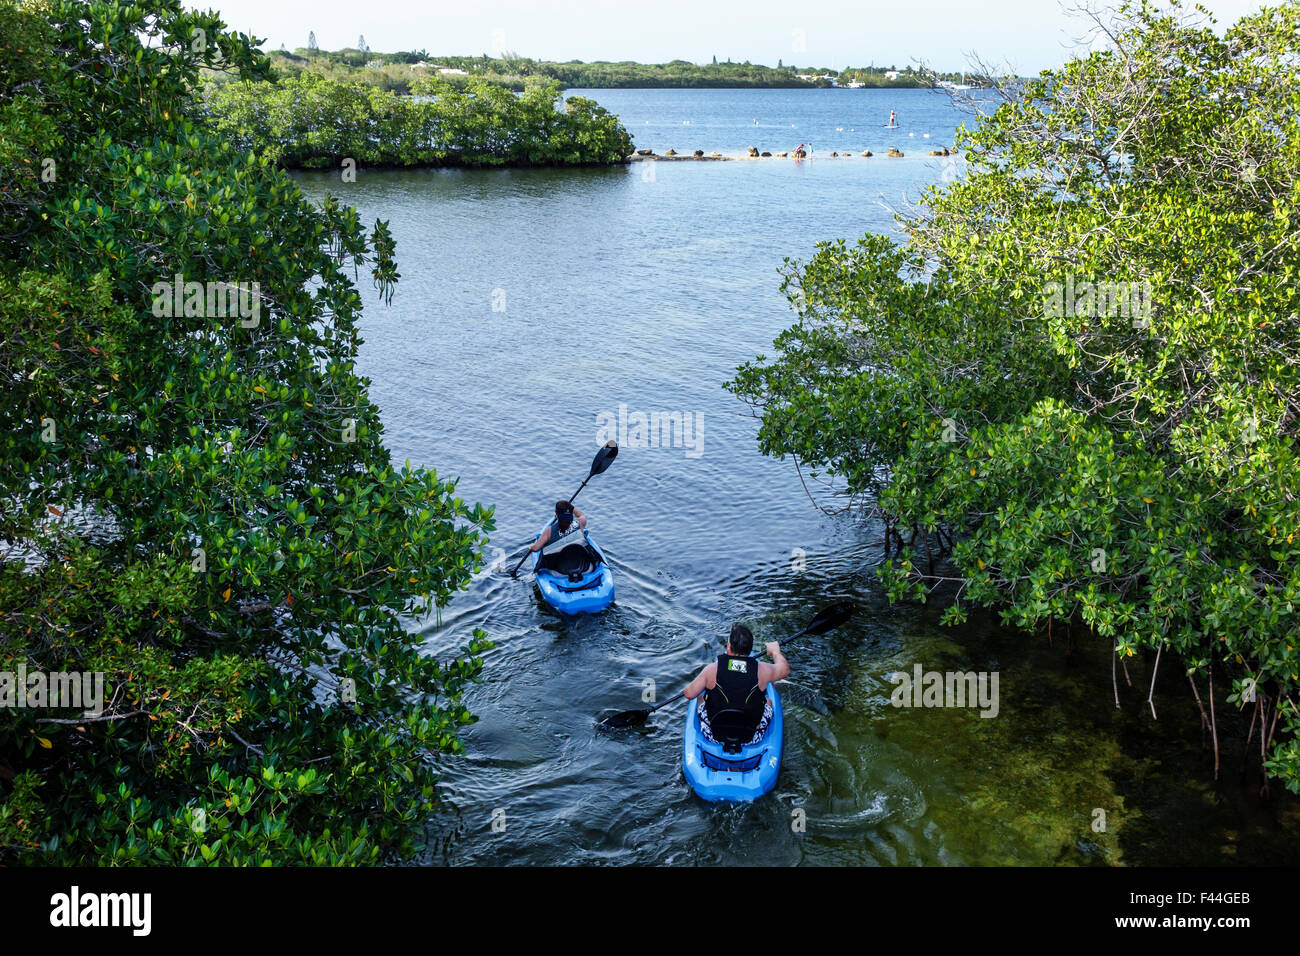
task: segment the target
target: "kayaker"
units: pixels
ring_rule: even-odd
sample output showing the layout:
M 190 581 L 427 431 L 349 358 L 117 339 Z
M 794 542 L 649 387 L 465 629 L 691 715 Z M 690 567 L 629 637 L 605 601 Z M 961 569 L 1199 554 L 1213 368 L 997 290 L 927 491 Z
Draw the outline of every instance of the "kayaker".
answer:
M 550 558 L 573 545 L 585 545 L 586 541 L 582 533 L 586 527 L 586 515 L 579 509 L 566 501 L 555 501 L 555 520 L 546 526 L 528 550 L 542 552 L 542 567 L 546 567 L 546 559 Z
M 565 499 L 555 503 L 555 518 L 530 547 L 530 551 L 544 550 L 544 554 L 558 551 L 571 544 L 577 543 L 583 539 L 579 532 L 585 528 L 587 523 L 586 515 Z
M 701 729 L 706 738 L 713 741 L 712 722 L 723 711 L 728 711 L 727 724 L 735 723 L 732 735 L 744 743 L 761 736 L 772 716 L 772 707 L 766 696 L 767 684 L 789 677 L 790 667 L 777 642 L 767 642 L 764 649 L 774 663 L 761 662 L 750 656 L 753 646 L 753 633 L 742 624 L 736 624 L 731 629 L 726 652 L 705 667 L 685 689 L 684 696 L 692 701 L 702 693 L 706 694 L 701 712 Z

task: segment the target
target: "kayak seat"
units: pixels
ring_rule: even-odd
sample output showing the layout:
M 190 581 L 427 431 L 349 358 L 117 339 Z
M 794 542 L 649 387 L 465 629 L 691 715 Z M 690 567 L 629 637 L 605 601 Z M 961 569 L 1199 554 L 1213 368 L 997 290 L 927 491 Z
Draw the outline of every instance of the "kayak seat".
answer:
M 574 543 L 558 552 L 543 556 L 537 566 L 537 570 L 549 571 L 572 578 L 576 575 L 578 578 L 594 569 L 598 563 L 590 549 L 586 545 Z
M 749 742 L 755 731 L 754 722 L 744 710 L 737 708 L 725 708 L 714 715 L 709 722 L 712 735 L 718 742 L 723 744 L 724 753 L 739 753 L 743 745 Z
M 742 737 L 743 745 L 753 745 L 758 743 L 764 738 L 774 714 L 771 700 L 767 698 L 761 720 L 751 736 L 746 740 Z M 713 743 L 722 743 L 725 749 L 727 743 L 715 735 L 711 726 L 704 703 L 704 697 L 701 697 L 698 707 L 699 724 L 702 737 L 707 741 Z M 735 734 L 734 730 L 730 735 L 734 742 Z

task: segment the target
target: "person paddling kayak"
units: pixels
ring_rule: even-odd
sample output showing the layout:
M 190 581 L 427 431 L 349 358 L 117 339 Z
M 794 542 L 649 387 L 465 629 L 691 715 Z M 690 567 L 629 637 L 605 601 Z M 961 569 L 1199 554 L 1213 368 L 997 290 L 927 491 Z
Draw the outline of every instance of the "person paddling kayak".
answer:
M 761 737 L 772 717 L 773 710 L 766 696 L 767 684 L 789 677 L 790 667 L 777 642 L 766 642 L 765 651 L 773 660 L 772 664 L 761 662 L 750 656 L 753 646 L 753 635 L 745 625 L 737 624 L 731 628 L 727 651 L 707 666 L 686 687 L 683 696 L 692 701 L 705 692 L 704 706 L 701 711 L 701 732 L 707 740 L 714 741 L 720 737 L 745 743 Z
M 548 558 L 557 555 L 568 547 L 575 545 L 581 546 L 585 545 L 585 537 L 582 533 L 587 525 L 586 515 L 567 500 L 556 501 L 555 510 L 556 517 L 542 532 L 535 542 L 528 549 L 532 552 L 542 551 L 541 567 L 545 567 Z

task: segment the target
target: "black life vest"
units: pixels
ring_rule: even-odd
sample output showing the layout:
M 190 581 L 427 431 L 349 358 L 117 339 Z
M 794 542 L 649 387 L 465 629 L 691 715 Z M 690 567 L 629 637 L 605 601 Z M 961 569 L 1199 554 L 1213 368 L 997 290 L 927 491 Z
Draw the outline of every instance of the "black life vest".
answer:
M 705 707 L 712 733 L 720 741 L 746 743 L 752 738 L 762 718 L 765 707 L 765 693 L 758 688 L 759 661 L 753 657 L 722 654 L 717 659 L 716 685 L 706 693 Z

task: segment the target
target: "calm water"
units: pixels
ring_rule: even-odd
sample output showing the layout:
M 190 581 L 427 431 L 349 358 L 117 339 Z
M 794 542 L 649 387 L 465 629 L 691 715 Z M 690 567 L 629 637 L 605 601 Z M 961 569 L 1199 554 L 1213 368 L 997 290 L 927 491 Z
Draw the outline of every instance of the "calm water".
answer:
M 937 609 L 886 605 L 872 574 L 880 556 L 880 528 L 844 516 L 829 518 L 811 506 L 792 465 L 759 456 L 750 411 L 721 388 L 739 363 L 765 352 L 794 315 L 777 289 L 783 257 L 808 257 L 818 240 L 892 232 L 891 212 L 955 168 L 915 154 L 932 143 L 949 145 L 959 117 L 935 94 L 849 91 L 599 91 L 589 94 L 621 115 L 640 146 L 727 152 L 787 149 L 811 137 L 828 155 L 836 127 L 883 120 L 892 106 L 920 146 L 901 144 L 908 158 L 677 164 L 596 170 L 363 172 L 354 185 L 320 173 L 300 177 L 309 196 L 333 191 L 369 220 L 391 221 L 403 276 L 391 309 L 368 303 L 360 365 L 382 410 L 391 453 L 460 478 L 460 496 L 498 506 L 493 546 L 511 552 L 548 518 L 552 502 L 578 487 L 607 421 L 638 412 L 679 412 L 695 424 L 692 447 L 624 448 L 614 465 L 578 498 L 615 567 L 618 601 L 607 613 L 564 621 L 542 604 L 529 580 L 487 570 L 437 619 L 414 622 L 432 653 L 447 654 L 480 625 L 498 644 L 467 704 L 482 719 L 465 733 L 469 756 L 445 761 L 446 811 L 430 822 L 430 863 L 683 863 L 1028 864 L 1296 862 L 1300 819 L 1296 800 L 1260 801 L 1231 756 L 1222 782 L 1212 783 L 1187 685 L 1176 673 L 1157 695 L 1158 723 L 1145 710 L 1145 674 L 1134 664 L 1122 711 L 1112 706 L 1109 659 L 1099 642 L 1015 633 L 980 615 L 960 630 L 936 627 Z M 638 706 L 646 679 L 668 698 L 719 651 L 731 621 L 747 621 L 761 640 L 794 634 L 823 605 L 849 596 L 862 610 L 839 632 L 787 646 L 794 675 L 786 683 L 786 760 L 776 791 L 748 808 L 715 808 L 695 799 L 680 773 L 681 706 L 662 710 L 644 730 L 610 734 L 594 727 L 602 713 Z M 999 671 L 1000 713 L 891 708 L 889 673 L 924 669 Z M 880 129 L 842 148 L 888 146 Z M 803 810 L 807 832 L 792 832 L 794 810 Z M 1096 808 L 1106 811 L 1106 832 L 1093 832 Z
M 945 93 L 920 90 L 885 91 L 836 89 L 818 90 L 574 90 L 564 94 L 587 96 L 618 115 L 639 147 L 651 148 L 660 153 L 672 148 L 685 155 L 702 148 L 706 155 L 716 150 L 726 155 L 743 154 L 750 145 L 769 152 L 791 151 L 801 144 L 813 143 L 815 158 L 835 152 L 852 152 L 856 157 L 864 148 L 881 155 L 891 146 L 897 146 L 910 159 L 914 150 L 917 159 L 930 149 L 953 145 L 954 128 L 967 117 L 954 111 Z M 898 129 L 885 129 L 892 108 L 897 114 Z

